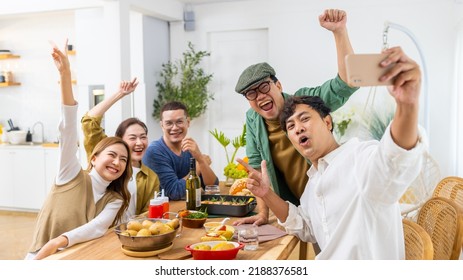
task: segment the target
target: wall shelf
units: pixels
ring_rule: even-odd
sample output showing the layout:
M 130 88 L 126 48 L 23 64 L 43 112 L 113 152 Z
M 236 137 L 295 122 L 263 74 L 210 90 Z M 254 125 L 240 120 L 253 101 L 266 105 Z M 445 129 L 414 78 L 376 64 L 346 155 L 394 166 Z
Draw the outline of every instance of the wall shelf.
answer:
M 0 54 L 0 59 L 13 59 L 20 58 L 20 56 L 19 55 L 7 54 Z
M 4 53 L 0 54 L 0 60 L 13 59 L 17 59 L 21 57 L 19 55 L 15 55 L 8 53 Z M 22 84 L 17 82 L 13 82 L 9 81 L 11 82 L 2 82 L 0 83 L 0 87 L 3 87 L 18 86 Z M 4 79 L 7 80 L 7 78 Z M 11 76 L 11 73 L 10 74 Z
M 0 83 L 0 87 L 6 87 L 13 86 L 17 86 L 21 85 L 21 83 L 13 82 L 2 82 L 4 83 Z

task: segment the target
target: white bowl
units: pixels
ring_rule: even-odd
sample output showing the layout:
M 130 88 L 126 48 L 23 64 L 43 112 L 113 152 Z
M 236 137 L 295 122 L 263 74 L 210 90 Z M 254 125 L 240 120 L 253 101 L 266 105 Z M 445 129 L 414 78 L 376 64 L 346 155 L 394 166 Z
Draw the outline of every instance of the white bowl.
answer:
M 222 225 L 221 222 L 206 222 L 204 225 L 204 227 L 206 231 L 207 232 L 208 232 L 212 229 L 214 228 Z
M 19 130 L 17 131 L 11 131 L 7 133 L 8 135 L 8 141 L 12 144 L 22 144 L 26 143 L 26 139 L 27 133 L 28 132 Z

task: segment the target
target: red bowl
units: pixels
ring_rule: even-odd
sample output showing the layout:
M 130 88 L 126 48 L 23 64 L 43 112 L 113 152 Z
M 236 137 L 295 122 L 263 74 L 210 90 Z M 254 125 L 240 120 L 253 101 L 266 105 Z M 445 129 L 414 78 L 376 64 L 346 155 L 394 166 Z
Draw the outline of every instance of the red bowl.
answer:
M 193 257 L 193 259 L 198 260 L 231 260 L 236 258 L 238 251 L 244 247 L 244 244 L 236 242 L 227 241 L 228 243 L 232 243 L 235 247 L 235 248 L 227 250 L 198 250 L 193 248 L 198 245 L 205 244 L 209 245 L 211 248 L 215 245 L 225 241 L 209 241 L 207 242 L 200 242 L 185 246 L 185 249 L 190 252 Z

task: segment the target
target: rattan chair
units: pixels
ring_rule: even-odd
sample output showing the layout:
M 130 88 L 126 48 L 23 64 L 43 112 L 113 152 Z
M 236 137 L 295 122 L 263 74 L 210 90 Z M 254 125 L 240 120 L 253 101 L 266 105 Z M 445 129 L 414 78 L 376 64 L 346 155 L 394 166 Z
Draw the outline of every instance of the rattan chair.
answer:
M 433 197 L 444 197 L 449 199 L 453 201 L 463 210 L 463 178 L 452 176 L 443 179 L 439 182 L 435 189 L 433 193 Z M 462 246 L 462 253 L 463 251 L 463 244 Z
M 446 177 L 440 181 L 434 190 L 433 197 L 444 197 L 449 199 L 453 201 L 463 209 L 463 178 L 457 177 Z
M 433 260 L 433 246 L 431 238 L 427 232 L 418 224 L 412 221 L 407 219 L 403 219 L 403 224 L 405 247 L 405 260 Z
M 430 235 L 433 245 L 433 259 L 438 260 L 458 259 L 461 251 L 463 236 L 463 212 L 454 202 L 446 198 L 434 197 L 425 202 L 419 212 L 417 222 Z

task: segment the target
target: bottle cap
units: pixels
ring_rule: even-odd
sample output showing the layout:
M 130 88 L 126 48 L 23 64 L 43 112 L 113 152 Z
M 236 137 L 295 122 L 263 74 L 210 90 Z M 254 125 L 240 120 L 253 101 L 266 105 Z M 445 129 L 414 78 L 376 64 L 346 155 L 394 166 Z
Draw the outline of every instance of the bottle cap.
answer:
M 155 198 L 150 200 L 150 205 L 161 205 L 163 202 L 163 200 L 159 198 Z
M 164 189 L 162 189 L 161 192 L 161 196 L 158 198 L 161 198 L 163 202 L 169 202 L 169 197 L 165 196 Z

